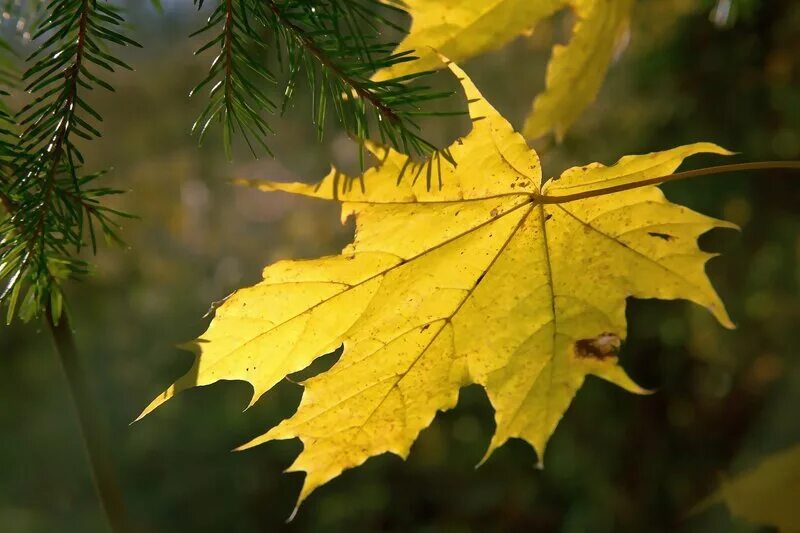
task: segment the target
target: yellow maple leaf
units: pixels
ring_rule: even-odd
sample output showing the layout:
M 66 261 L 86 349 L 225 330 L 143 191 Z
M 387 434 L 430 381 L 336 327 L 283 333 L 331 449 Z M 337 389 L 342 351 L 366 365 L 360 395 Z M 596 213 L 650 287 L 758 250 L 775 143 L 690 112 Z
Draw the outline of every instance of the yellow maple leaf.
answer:
M 412 18 L 411 26 L 408 33 L 398 46 L 396 53 L 413 51 L 418 60 L 402 63 L 376 72 L 375 79 L 385 79 L 402 76 L 415 72 L 443 68 L 439 53 L 457 63 L 486 52 L 499 49 L 517 37 L 531 31 L 542 20 L 552 15 L 564 6 L 566 0 L 480 0 L 474 1 L 452 0 L 403 0 L 403 8 L 407 9 Z
M 528 138 L 537 138 L 551 131 L 555 133 L 557 140 L 562 140 L 567 129 L 571 126 L 581 113 L 596 97 L 619 42 L 628 30 L 630 13 L 633 0 L 571 0 L 577 19 L 571 40 L 567 45 L 555 45 L 547 70 L 545 91 L 536 97 L 533 107 L 524 124 L 523 133 Z
M 462 80 L 474 129 L 448 149 L 457 166 L 436 158 L 418 166 L 396 151 L 373 148 L 381 163 L 356 180 L 333 171 L 318 184 L 256 182 L 265 191 L 283 191 L 343 202 L 342 219 L 356 215 L 356 239 L 339 255 L 304 261 L 281 261 L 266 268 L 261 283 L 235 292 L 221 305 L 208 329 L 194 345 L 197 356 L 193 369 L 145 408 L 142 417 L 185 388 L 225 380 L 244 380 L 253 385 L 252 403 L 284 377 L 308 366 L 314 359 L 345 345 L 340 359 L 331 369 L 308 380 L 297 413 L 244 447 L 276 439 L 301 438 L 305 448 L 289 470 L 307 472 L 300 501 L 320 485 L 373 456 L 389 451 L 404 458 L 421 430 L 430 424 L 438 411 L 455 407 L 460 387 L 476 382 L 484 387 L 495 410 L 497 427 L 486 455 L 512 437 L 524 438 L 543 456 L 545 444 L 587 375 L 595 375 L 636 393 L 643 392 L 619 366 L 616 354 L 626 334 L 625 298 L 689 299 L 709 309 L 724 326 L 733 327 L 703 268 L 710 255 L 697 249 L 696 237 L 712 228 L 733 226 L 668 202 L 658 188 L 650 186 L 594 197 L 609 187 L 621 188 L 673 172 L 687 156 L 701 152 L 727 154 L 714 144 L 700 143 L 642 156 L 627 156 L 609 168 L 597 163 L 567 170 L 558 178 L 543 182 L 538 156 L 487 102 L 459 67 L 450 67 Z
M 776 527 L 785 532 L 800 532 L 800 473 L 800 444 L 776 453 L 766 458 L 753 468 L 742 473 L 731 479 L 723 481 L 719 491 L 700 507 L 704 508 L 714 503 L 723 502 L 729 507 L 732 514 L 752 522 Z
M 536 138 L 553 131 L 559 140 L 580 114 L 596 97 L 618 44 L 627 31 L 633 0 L 484 0 L 467 2 L 460 0 L 405 0 L 404 4 L 413 18 L 408 35 L 398 45 L 397 52 L 414 52 L 418 60 L 398 64 L 376 73 L 375 79 L 381 80 L 441 68 L 440 53 L 457 62 L 500 48 L 521 35 L 531 32 L 538 23 L 565 7 L 571 8 L 576 16 L 572 37 L 566 45 L 555 44 L 547 70 L 545 90 L 537 98 L 522 130 L 527 138 Z

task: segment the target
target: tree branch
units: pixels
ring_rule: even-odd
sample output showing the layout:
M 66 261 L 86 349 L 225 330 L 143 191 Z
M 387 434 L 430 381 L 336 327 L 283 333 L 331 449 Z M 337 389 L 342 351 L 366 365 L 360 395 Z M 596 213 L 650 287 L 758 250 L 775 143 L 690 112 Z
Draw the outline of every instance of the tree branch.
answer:
M 52 307 L 46 314 L 47 323 L 66 378 L 76 411 L 94 484 L 111 530 L 115 533 L 131 533 L 132 529 L 128 520 L 126 508 L 116 475 L 109 447 L 106 441 L 102 421 L 94 408 L 99 403 L 94 399 L 82 368 L 73 333 L 70 324 L 68 313 L 62 312 L 58 321 L 54 320 Z

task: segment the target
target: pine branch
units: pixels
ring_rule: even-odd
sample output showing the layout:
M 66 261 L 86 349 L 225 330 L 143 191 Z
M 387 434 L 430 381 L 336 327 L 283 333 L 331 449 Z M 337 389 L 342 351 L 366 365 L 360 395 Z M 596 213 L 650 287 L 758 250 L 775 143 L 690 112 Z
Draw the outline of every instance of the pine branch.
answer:
M 219 43 L 219 52 L 213 61 L 208 74 L 191 92 L 190 97 L 213 82 L 207 105 L 194 124 L 192 130 L 199 135 L 199 143 L 203 141 L 209 126 L 215 119 L 222 123 L 224 146 L 227 158 L 231 159 L 231 140 L 238 128 L 254 156 L 258 156 L 252 141 L 257 142 L 265 151 L 272 154 L 264 139 L 272 130 L 260 114 L 260 110 L 274 111 L 276 107 L 256 82 L 249 78 L 253 76 L 269 83 L 276 82 L 271 73 L 253 57 L 253 50 L 266 51 L 252 25 L 248 3 L 252 0 L 221 0 L 203 27 L 193 35 L 198 35 L 219 27 L 218 33 L 195 53 L 199 54 Z M 201 8 L 204 0 L 195 0 L 196 5 Z
M 312 114 L 321 139 L 330 107 L 341 125 L 352 136 L 362 141 L 369 137 L 371 128 L 377 129 L 382 141 L 406 152 L 427 154 L 435 148 L 422 137 L 416 120 L 421 116 L 446 113 L 426 113 L 421 107 L 431 101 L 449 96 L 451 92 L 435 92 L 428 87 L 408 86 L 409 82 L 429 76 L 428 72 L 382 81 L 374 81 L 369 77 L 377 70 L 415 59 L 410 53 L 392 54 L 395 44 L 382 42 L 380 32 L 385 27 L 396 27 L 383 12 L 400 10 L 377 0 L 220 0 L 207 23 L 198 33 L 217 28 L 215 36 L 199 49 L 198 54 L 217 45 L 219 51 L 207 76 L 191 93 L 212 83 L 209 102 L 194 127 L 202 139 L 214 118 L 222 122 L 224 146 L 230 158 L 231 135 L 238 129 L 252 150 L 251 136 L 268 151 L 264 137 L 272 131 L 261 116 L 262 111 L 275 112 L 276 107 L 260 86 L 264 83 L 276 85 L 276 77 L 263 61 L 255 60 L 255 52 L 265 57 L 270 50 L 278 57 L 278 67 L 289 76 L 282 85 L 284 101 L 280 111 L 284 112 L 293 98 L 297 78 L 302 72 L 308 79 L 313 99 Z M 273 45 L 266 46 L 270 36 Z M 203 2 L 196 0 L 200 8 Z
M 122 191 L 92 185 L 104 173 L 82 174 L 83 156 L 75 143 L 77 139 L 91 140 L 101 136 L 96 124 L 103 119 L 83 97 L 83 92 L 99 87 L 113 91 L 113 87 L 97 75 L 99 70 L 114 72 L 115 66 L 131 69 L 124 62 L 104 51 L 106 45 L 139 45 L 115 30 L 124 20 L 114 8 L 94 0 L 52 0 L 45 5 L 44 17 L 32 38 L 45 40 L 28 60 L 32 65 L 23 76 L 27 91 L 33 94 L 33 100 L 15 116 L 8 118 L 11 126 L 22 130 L 19 142 L 11 148 L 3 166 L 3 203 L 8 215 L 0 224 L 0 281 L 5 285 L 0 292 L 0 301 L 8 305 L 7 321 L 11 321 L 19 304 L 21 318 L 27 319 L 37 316 L 45 306 L 61 309 L 60 283 L 65 279 L 83 276 L 87 271 L 86 263 L 73 257 L 85 246 L 84 233 L 87 228 L 92 248 L 96 250 L 96 227 L 110 240 L 118 240 L 115 218 L 126 215 L 101 204 L 102 198 Z

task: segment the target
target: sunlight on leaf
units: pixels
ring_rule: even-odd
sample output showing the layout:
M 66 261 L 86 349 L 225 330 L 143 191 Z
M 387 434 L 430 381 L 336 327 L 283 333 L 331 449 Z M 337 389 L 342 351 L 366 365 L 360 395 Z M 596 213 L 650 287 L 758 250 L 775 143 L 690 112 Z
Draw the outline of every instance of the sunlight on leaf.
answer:
M 419 60 L 401 63 L 376 73 L 374 79 L 378 80 L 441 68 L 438 52 L 458 62 L 501 48 L 514 39 L 532 32 L 538 23 L 564 8 L 572 9 L 576 19 L 570 40 L 566 45 L 555 44 L 547 70 L 545 91 L 536 98 L 522 132 L 527 138 L 534 139 L 553 131 L 559 141 L 585 108 L 596 98 L 609 66 L 627 33 L 633 0 L 546 0 L 533 2 L 528 0 L 488 0 L 469 2 L 454 0 L 406 0 L 404 4 L 413 19 L 408 35 L 399 44 L 396 53 L 413 51 Z
M 536 98 L 531 112 L 527 118 L 522 132 L 528 138 L 538 138 L 552 130 L 560 142 L 566 131 L 597 95 L 610 64 L 620 43 L 628 30 L 629 18 L 633 0 L 612 0 L 600 2 L 593 0 L 572 0 L 572 5 L 577 18 L 571 39 L 568 45 L 555 45 L 547 70 L 545 91 Z
M 686 157 L 699 153 L 728 153 L 714 144 L 700 143 L 640 156 L 626 156 L 609 168 L 597 163 L 569 169 L 553 180 L 543 181 L 538 156 L 488 103 L 462 71 L 452 63 L 449 68 L 461 79 L 473 121 L 473 131 L 447 149 L 456 166 L 439 157 L 418 165 L 396 151 L 371 146 L 380 163 L 357 180 L 333 171 L 318 184 L 249 182 L 265 191 L 282 191 L 342 202 L 342 217 L 356 216 L 356 239 L 339 255 L 304 261 L 282 261 L 265 268 L 263 282 L 236 292 L 220 306 L 208 330 L 193 345 L 197 356 L 193 369 L 145 408 L 142 417 L 185 388 L 225 380 L 247 380 L 253 387 L 252 403 L 285 377 L 344 344 L 343 355 L 331 369 L 304 382 L 304 395 L 296 414 L 243 447 L 278 439 L 301 438 L 305 448 L 289 470 L 307 472 L 300 502 L 317 487 L 375 455 L 390 452 L 405 458 L 421 430 L 431 423 L 437 412 L 455 407 L 461 387 L 476 382 L 484 387 L 494 408 L 497 428 L 485 456 L 514 436 L 530 442 L 541 458 L 548 440 L 587 375 L 594 375 L 636 393 L 644 393 L 619 366 L 617 354 L 626 335 L 625 298 L 687 299 L 705 307 L 727 328 L 733 325 L 705 273 L 704 265 L 712 255 L 698 249 L 696 239 L 711 228 L 734 226 L 668 202 L 658 188 L 650 186 L 558 204 L 558 196 L 596 193 L 608 185 L 631 184 L 672 173 Z

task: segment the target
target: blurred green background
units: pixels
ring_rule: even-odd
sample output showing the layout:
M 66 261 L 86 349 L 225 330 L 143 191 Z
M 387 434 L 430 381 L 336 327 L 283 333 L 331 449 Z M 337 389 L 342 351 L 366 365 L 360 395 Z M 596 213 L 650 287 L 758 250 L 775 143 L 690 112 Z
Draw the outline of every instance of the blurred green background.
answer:
M 418 439 L 407 462 L 390 455 L 372 459 L 315 492 L 291 524 L 285 524 L 301 485 L 302 474 L 281 474 L 301 448 L 298 441 L 274 443 L 236 454 L 229 451 L 292 413 L 302 390 L 285 381 L 243 414 L 250 393 L 248 385 L 228 382 L 186 392 L 138 424 L 128 425 L 151 398 L 189 368 L 191 355 L 174 346 L 203 332 L 210 304 L 241 286 L 256 282 L 263 266 L 280 258 L 304 258 L 337 252 L 351 237 L 353 227 L 339 225 L 337 205 L 279 194 L 269 195 L 228 185 L 233 176 L 312 180 L 324 175 L 332 161 L 348 170 L 357 168 L 357 149 L 333 127 L 323 144 L 317 144 L 303 97 L 285 119 L 275 120 L 274 159 L 252 160 L 243 150 L 228 164 L 216 136 L 199 150 L 187 132 L 203 101 L 186 97 L 212 58 L 191 56 L 195 44 L 186 36 L 203 22 L 188 0 L 175 0 L 158 16 L 146 2 L 130 2 L 132 33 L 146 48 L 126 53 L 137 72 L 115 76 L 116 95 L 92 95 L 104 117 L 104 138 L 85 147 L 89 168 L 115 167 L 108 181 L 131 192 L 116 202 L 142 219 L 125 223 L 126 249 L 103 248 L 91 280 L 68 287 L 69 308 L 101 415 L 108 420 L 113 451 L 132 519 L 141 531 L 217 532 L 310 531 L 631 531 L 762 531 L 761 527 L 731 517 L 722 505 L 691 515 L 693 506 L 715 489 L 724 472 L 737 472 L 772 452 L 800 442 L 800 216 L 800 175 L 779 171 L 702 178 L 666 186 L 668 197 L 700 211 L 739 223 L 743 232 L 717 231 L 702 238 L 704 248 L 723 254 L 709 264 L 709 272 L 739 329 L 723 330 L 707 312 L 684 302 L 630 301 L 630 335 L 623 351 L 622 362 L 642 385 L 658 390 L 653 396 L 635 397 L 593 378 L 586 383 L 554 435 L 541 471 L 531 448 L 517 440 L 503 447 L 475 471 L 493 430 L 492 411 L 479 387 L 464 388 L 457 409 L 441 415 Z M 584 114 L 562 146 L 540 145 L 546 175 L 589 160 L 611 163 L 624 154 L 648 152 L 703 139 L 742 153 L 734 161 L 800 159 L 800 3 L 795 0 L 734 0 L 726 17 L 725 0 L 639 0 L 628 47 L 611 70 L 598 101 Z M 40 324 L 18 324 L 0 329 L 0 532 L 93 532 L 105 530 L 89 476 L 78 427 L 59 363 Z M 463 65 L 489 100 L 519 128 L 541 84 L 551 44 L 567 35 L 569 18 L 557 17 L 529 37 Z M 463 119 L 441 119 L 425 123 L 429 137 L 442 146 L 469 129 Z M 686 168 L 715 164 L 718 160 L 696 158 Z M 460 92 L 447 105 L 464 106 Z M 447 73 L 437 82 L 456 88 Z

